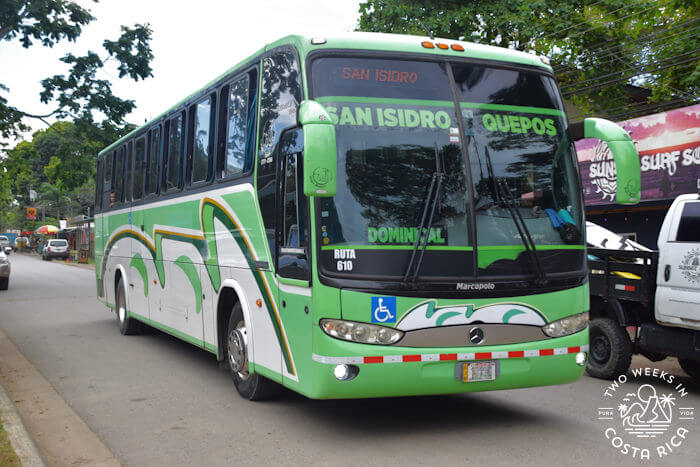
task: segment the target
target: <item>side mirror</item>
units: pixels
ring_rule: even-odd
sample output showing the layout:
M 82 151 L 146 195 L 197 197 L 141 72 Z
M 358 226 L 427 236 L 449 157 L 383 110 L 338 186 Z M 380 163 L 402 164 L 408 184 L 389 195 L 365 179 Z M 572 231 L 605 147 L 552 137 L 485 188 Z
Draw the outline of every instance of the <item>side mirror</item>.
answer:
M 303 187 L 305 196 L 330 197 L 335 196 L 337 183 L 337 153 L 335 127 L 327 111 L 317 102 L 310 100 L 306 100 L 299 105 L 298 118 L 303 130 L 304 140 L 303 163 L 304 179 Z
M 639 203 L 641 196 L 641 173 L 639 156 L 630 135 L 618 125 L 608 120 L 597 118 L 587 118 L 580 122 L 570 124 L 567 132 L 572 141 L 588 138 L 596 138 L 607 143 L 615 163 L 617 183 L 616 203 L 629 205 Z

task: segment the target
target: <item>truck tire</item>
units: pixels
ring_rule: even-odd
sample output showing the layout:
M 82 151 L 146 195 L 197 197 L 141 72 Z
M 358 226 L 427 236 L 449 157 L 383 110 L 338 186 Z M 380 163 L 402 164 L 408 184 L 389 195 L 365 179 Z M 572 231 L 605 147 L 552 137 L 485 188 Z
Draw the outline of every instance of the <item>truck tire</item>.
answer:
M 613 379 L 621 374 L 625 374 L 629 368 L 631 361 L 633 350 L 632 344 L 625 330 L 615 321 L 609 318 L 597 318 L 592 320 L 589 327 L 590 345 L 589 356 L 586 371 L 590 376 L 602 379 Z
M 679 358 L 678 360 L 680 365 L 685 372 L 691 377 L 697 381 L 700 381 L 700 361 L 688 359 L 683 359 Z
M 9 284 L 9 277 L 5 277 L 7 278 L 0 278 L 0 290 L 8 290 Z

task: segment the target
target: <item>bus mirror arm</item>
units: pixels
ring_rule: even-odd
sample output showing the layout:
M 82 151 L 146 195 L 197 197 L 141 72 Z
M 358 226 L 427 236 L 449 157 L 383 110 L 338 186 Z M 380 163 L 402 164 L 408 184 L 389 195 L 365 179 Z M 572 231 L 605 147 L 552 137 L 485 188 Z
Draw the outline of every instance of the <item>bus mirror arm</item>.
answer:
M 304 160 L 303 170 L 304 174 L 303 188 L 305 196 L 331 197 L 335 195 L 337 183 L 337 155 L 335 126 L 330 116 L 322 105 L 312 100 L 305 100 L 300 105 L 298 111 L 298 121 L 303 130 L 304 144 L 303 156 Z
M 570 124 L 567 129 L 567 134 L 572 141 L 577 141 L 586 138 L 596 138 L 606 143 L 614 160 L 616 172 L 616 181 L 617 187 L 616 200 L 618 204 L 630 205 L 639 203 L 641 196 L 641 174 L 639 156 L 635 146 L 628 132 L 614 122 L 598 118 L 587 118 L 582 121 Z

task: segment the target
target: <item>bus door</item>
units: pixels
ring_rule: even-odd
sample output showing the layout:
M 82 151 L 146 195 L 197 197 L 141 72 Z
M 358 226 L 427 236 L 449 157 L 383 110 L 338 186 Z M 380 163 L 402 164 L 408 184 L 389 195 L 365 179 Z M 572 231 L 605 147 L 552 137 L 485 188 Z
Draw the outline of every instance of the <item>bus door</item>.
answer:
M 311 300 L 310 275 L 309 209 L 308 201 L 303 193 L 302 160 L 301 149 L 303 138 L 301 130 L 292 130 L 284 134 L 280 143 L 280 158 L 281 187 L 278 195 L 282 199 L 278 205 L 278 242 L 279 247 L 277 261 L 278 302 L 288 341 L 293 343 L 294 355 L 311 356 L 311 318 L 310 314 Z M 298 371 L 288 354 L 283 354 L 283 377 L 298 380 L 299 376 Z

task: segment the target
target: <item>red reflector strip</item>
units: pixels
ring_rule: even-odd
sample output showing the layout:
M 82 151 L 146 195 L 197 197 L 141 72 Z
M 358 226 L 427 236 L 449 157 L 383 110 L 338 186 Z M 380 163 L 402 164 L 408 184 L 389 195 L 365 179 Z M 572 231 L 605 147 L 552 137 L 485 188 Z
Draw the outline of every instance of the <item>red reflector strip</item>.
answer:
M 370 356 L 338 357 L 324 356 L 313 354 L 312 359 L 319 363 L 336 365 L 341 364 L 363 364 L 382 363 L 386 364 L 406 362 L 427 362 L 450 361 L 467 361 L 496 359 L 533 358 L 544 356 L 557 356 L 581 352 L 585 352 L 589 350 L 589 345 L 576 346 L 542 349 L 532 349 L 516 351 L 507 351 L 470 353 L 428 354 Z
M 616 290 L 629 291 L 635 291 L 636 289 L 636 287 L 632 285 L 619 284 L 615 284 L 615 288 Z

